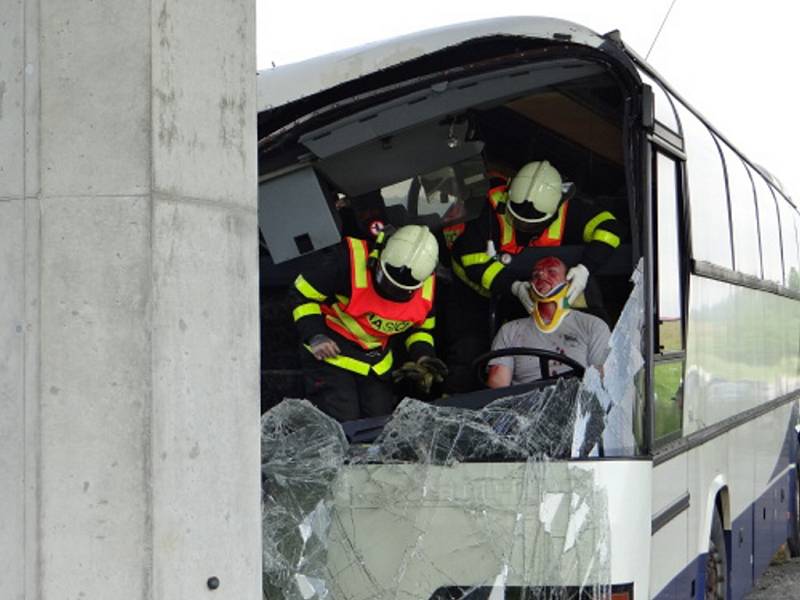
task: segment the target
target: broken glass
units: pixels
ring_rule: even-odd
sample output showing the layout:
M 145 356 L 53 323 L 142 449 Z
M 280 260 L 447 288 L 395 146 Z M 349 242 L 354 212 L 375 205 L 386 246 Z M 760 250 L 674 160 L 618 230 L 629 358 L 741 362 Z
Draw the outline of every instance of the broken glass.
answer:
M 266 598 L 304 599 L 328 598 L 326 560 L 327 536 L 331 511 L 330 502 L 331 488 L 341 469 L 348 449 L 348 443 L 339 424 L 304 400 L 285 400 L 262 416 L 262 486 L 264 594 Z
M 637 374 L 641 368 L 642 284 L 641 264 L 633 275 L 634 289 L 611 337 L 611 351 L 602 371 L 588 368 L 583 381 L 565 378 L 550 386 L 496 400 L 479 410 L 440 406 L 407 398 L 400 404 L 374 443 L 349 445 L 340 425 L 303 400 L 286 400 L 264 415 L 262 425 L 264 536 L 264 597 L 271 600 L 397 600 L 512 599 L 610 598 L 611 559 L 606 489 L 597 484 L 589 456 L 633 453 L 635 449 L 633 429 Z
M 637 378 L 644 363 L 642 351 L 642 335 L 644 316 L 643 264 L 641 259 L 631 277 L 634 287 L 612 332 L 609 342 L 610 352 L 603 366 L 602 373 L 593 367 L 587 368 L 582 383 L 582 393 L 594 396 L 600 402 L 606 415 L 602 440 L 603 452 L 606 456 L 633 456 L 637 450 L 635 435 L 637 428 L 637 401 L 640 397 L 641 389 L 637 385 Z

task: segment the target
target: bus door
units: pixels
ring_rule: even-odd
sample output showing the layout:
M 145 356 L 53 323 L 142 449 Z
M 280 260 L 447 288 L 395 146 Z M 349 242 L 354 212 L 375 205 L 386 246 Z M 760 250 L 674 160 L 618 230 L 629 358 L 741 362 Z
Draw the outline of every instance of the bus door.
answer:
M 649 310 L 653 334 L 650 416 L 647 423 L 654 457 L 653 496 L 652 504 L 653 516 L 651 564 L 651 593 L 691 589 L 691 577 L 685 567 L 690 557 L 686 537 L 689 515 L 687 510 L 675 511 L 674 507 L 688 504 L 687 457 L 685 453 L 668 458 L 659 451 L 683 435 L 683 398 L 686 361 L 686 295 L 688 274 L 687 221 L 685 214 L 685 158 L 678 119 L 668 96 L 655 81 L 642 74 L 653 94 L 643 96 L 654 103 L 652 125 L 649 136 L 650 208 L 650 227 L 652 244 L 653 300 Z M 662 517 L 674 513 L 669 519 Z

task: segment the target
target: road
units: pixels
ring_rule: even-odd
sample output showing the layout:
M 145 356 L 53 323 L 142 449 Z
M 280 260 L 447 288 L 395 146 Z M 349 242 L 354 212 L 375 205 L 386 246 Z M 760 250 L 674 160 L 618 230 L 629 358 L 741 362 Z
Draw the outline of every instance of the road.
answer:
M 745 600 L 800 600 L 800 558 L 792 559 L 776 559 L 758 582 L 751 593 L 747 595 Z

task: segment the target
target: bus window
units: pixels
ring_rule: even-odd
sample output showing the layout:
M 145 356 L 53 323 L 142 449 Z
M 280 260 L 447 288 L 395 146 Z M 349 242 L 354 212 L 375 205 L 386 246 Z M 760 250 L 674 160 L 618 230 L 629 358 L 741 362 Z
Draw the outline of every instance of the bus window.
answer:
M 758 222 L 753 184 L 747 172 L 745 164 L 741 159 L 725 142 L 720 140 L 719 143 L 724 156 L 727 176 L 733 235 L 734 261 L 735 270 L 761 278 L 761 253 L 759 245 L 758 228 Z
M 795 226 L 796 242 L 798 249 L 798 259 L 800 262 L 800 213 L 796 208 L 793 212 L 793 218 Z M 795 290 L 800 291 L 800 273 L 798 273 L 796 277 L 792 277 L 792 279 L 788 282 L 791 289 Z
M 424 223 L 437 229 L 442 226 L 462 222 L 478 216 L 483 206 L 489 186 L 482 157 L 478 155 L 451 165 L 383 187 L 381 193 L 386 207 L 396 206 L 410 221 Z M 392 223 L 397 226 L 403 223 Z
M 654 368 L 654 407 L 655 441 L 668 439 L 682 430 L 682 396 L 684 357 L 682 283 L 681 268 L 681 230 L 679 180 L 676 161 L 663 154 L 657 152 L 654 168 L 656 183 L 654 194 L 656 201 L 656 263 L 657 303 L 656 352 Z
M 781 236 L 775 199 L 769 186 L 763 177 L 758 171 L 751 169 L 756 191 L 760 230 L 760 235 L 764 274 L 764 278 L 778 283 L 783 283 L 783 269 L 781 253 Z
M 800 261 L 796 228 L 796 218 L 797 212 L 782 196 L 776 195 L 780 208 L 782 233 L 783 249 L 785 285 L 791 289 L 796 291 L 800 291 Z
M 676 133 L 680 133 L 680 129 L 672 103 L 660 84 L 655 81 L 642 71 L 639 72 L 643 82 L 648 84 L 652 88 L 655 105 L 655 114 L 656 120 Z
M 688 179 L 692 252 L 693 259 L 709 262 L 730 269 L 733 269 L 731 251 L 728 205 L 722 159 L 718 148 L 706 126 L 687 110 L 683 106 L 679 106 L 680 116 L 688 159 L 687 175 Z

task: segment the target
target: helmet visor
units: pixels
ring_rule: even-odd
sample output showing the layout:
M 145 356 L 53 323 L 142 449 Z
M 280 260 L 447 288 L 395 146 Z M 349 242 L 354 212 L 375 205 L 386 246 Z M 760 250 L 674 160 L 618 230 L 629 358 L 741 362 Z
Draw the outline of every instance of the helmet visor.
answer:
M 388 265 L 380 264 L 375 270 L 374 277 L 376 289 L 381 296 L 389 300 L 397 302 L 404 302 L 409 300 L 416 290 L 421 284 L 413 286 L 400 285 L 387 273 L 386 269 L 394 269 Z
M 550 224 L 556 218 L 556 214 L 546 215 L 534 209 L 524 212 L 531 212 L 535 211 L 537 213 L 533 219 L 522 216 L 509 205 L 506 212 L 510 223 L 514 230 L 535 235 L 541 234 Z

